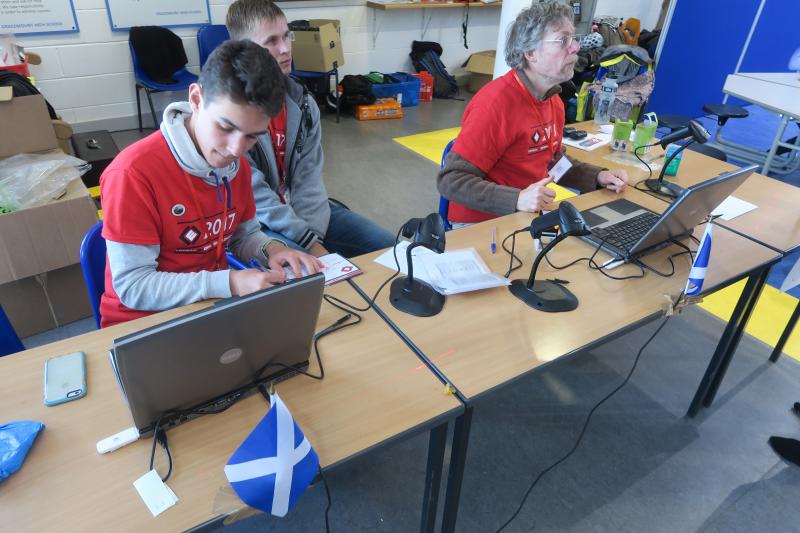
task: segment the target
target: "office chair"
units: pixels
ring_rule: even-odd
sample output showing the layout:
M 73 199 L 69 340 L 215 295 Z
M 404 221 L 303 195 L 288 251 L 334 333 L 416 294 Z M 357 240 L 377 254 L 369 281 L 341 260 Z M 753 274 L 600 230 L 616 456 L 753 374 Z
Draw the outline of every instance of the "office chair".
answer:
M 142 122 L 140 96 L 141 88 L 145 91 L 153 120 L 154 128 L 158 128 L 160 123 L 157 119 L 152 100 L 151 93 L 186 90 L 193 83 L 197 82 L 199 77 L 185 69 L 188 61 L 181 39 L 168 29 L 155 26 L 131 27 L 129 37 L 129 45 L 134 71 L 139 131 L 142 131 Z
M 1 306 L 0 307 L 0 357 L 21 351 L 25 349 L 8 318 Z
M 201 69 L 208 57 L 218 45 L 231 38 L 225 25 L 204 25 L 198 29 L 197 36 L 200 63 Z
M 97 328 L 100 329 L 100 300 L 105 288 L 106 244 L 102 235 L 103 221 L 98 221 L 85 235 L 80 246 L 80 261 L 84 279 Z
M 440 195 L 438 212 L 444 224 L 445 230 L 446 231 L 452 230 L 452 226 L 448 219 L 449 201 L 446 197 Z M 456 139 L 452 139 L 446 146 L 443 152 L 441 162 L 441 168 L 444 168 L 447 155 L 451 149 Z

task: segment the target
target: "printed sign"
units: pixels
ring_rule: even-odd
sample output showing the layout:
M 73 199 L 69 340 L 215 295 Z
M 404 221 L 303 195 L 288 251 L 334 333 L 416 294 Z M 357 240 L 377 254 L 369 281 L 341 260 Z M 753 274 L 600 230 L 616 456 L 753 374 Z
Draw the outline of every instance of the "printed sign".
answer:
M 0 34 L 11 33 L 18 35 L 45 33 L 76 32 L 79 30 L 72 0 L 0 0 Z
M 170 0 L 166 2 L 162 0 L 106 0 L 112 31 L 126 30 L 134 26 L 147 26 L 151 25 L 167 27 L 190 26 L 210 24 L 210 12 L 207 0 Z

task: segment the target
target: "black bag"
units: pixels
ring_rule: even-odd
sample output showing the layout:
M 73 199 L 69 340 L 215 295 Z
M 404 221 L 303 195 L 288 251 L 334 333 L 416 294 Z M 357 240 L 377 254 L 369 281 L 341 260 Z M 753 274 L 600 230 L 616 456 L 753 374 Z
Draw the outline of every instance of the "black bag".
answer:
M 14 97 L 37 95 L 42 93 L 25 77 L 15 72 L 3 69 L 0 69 L 0 86 L 10 86 Z M 45 98 L 45 103 L 47 107 L 51 120 L 56 120 L 59 118 L 54 109 Z
M 360 75 L 345 75 L 341 81 L 342 90 L 341 99 L 341 105 L 344 107 L 350 107 L 358 105 L 367 105 L 375 103 L 376 99 L 371 90 L 372 82 L 366 76 Z
M 413 41 L 410 55 L 413 64 L 417 72 L 426 71 L 432 75 L 434 79 L 433 97 L 446 99 L 455 97 L 459 91 L 457 83 L 455 79 L 446 69 L 440 58 L 442 51 L 442 46 L 435 42 Z

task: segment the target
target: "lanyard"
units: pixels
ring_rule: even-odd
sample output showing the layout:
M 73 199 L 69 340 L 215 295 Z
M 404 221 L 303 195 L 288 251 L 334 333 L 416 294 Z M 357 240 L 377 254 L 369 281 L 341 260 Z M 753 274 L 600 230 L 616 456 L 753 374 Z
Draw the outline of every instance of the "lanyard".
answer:
M 220 233 L 217 240 L 215 263 L 215 270 L 220 270 L 223 250 L 223 244 L 228 211 L 228 194 L 227 187 L 222 187 L 223 191 L 223 217 L 222 217 Z M 192 179 L 188 173 L 184 171 L 184 176 L 194 204 L 199 216 L 202 217 L 204 223 L 207 223 L 207 218 L 200 205 L 193 183 Z M 210 234 L 213 230 L 213 222 L 208 230 Z
M 521 90 L 525 93 L 533 107 L 542 119 L 542 115 L 537 101 L 520 79 L 518 73 L 515 69 L 513 72 L 515 81 Z M 548 136 L 548 140 L 550 147 L 551 153 L 554 157 L 556 153 L 556 148 L 553 140 L 556 135 L 556 125 L 554 121 L 551 123 L 553 128 L 552 134 Z

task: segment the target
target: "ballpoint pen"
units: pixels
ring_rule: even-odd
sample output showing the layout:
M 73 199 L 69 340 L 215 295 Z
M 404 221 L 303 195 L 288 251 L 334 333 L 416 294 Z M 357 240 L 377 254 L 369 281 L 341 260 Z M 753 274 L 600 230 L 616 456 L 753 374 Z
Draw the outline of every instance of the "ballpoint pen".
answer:
M 249 263 L 249 266 L 253 268 L 263 272 L 264 270 L 263 266 L 255 259 L 251 259 Z
M 493 226 L 492 231 L 491 250 L 492 254 L 496 254 L 496 226 Z

